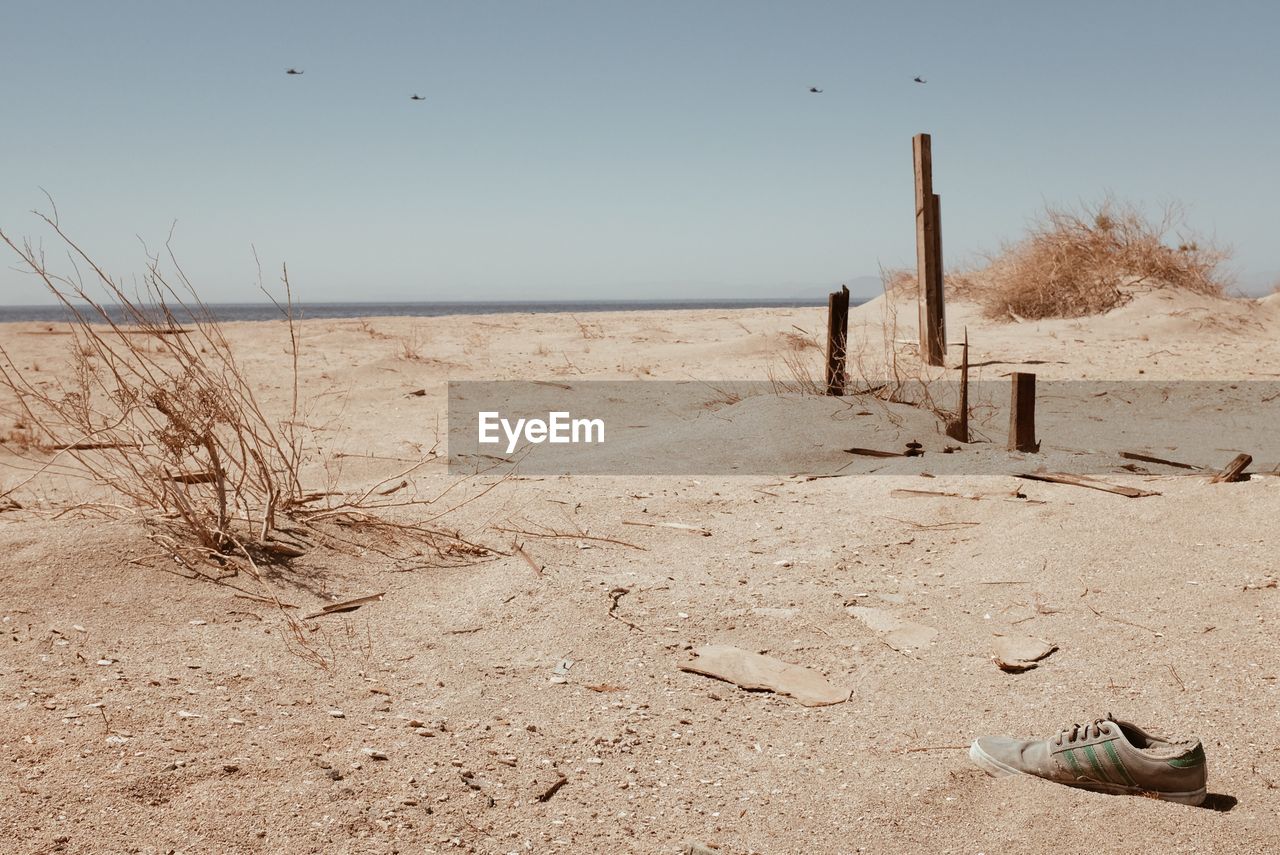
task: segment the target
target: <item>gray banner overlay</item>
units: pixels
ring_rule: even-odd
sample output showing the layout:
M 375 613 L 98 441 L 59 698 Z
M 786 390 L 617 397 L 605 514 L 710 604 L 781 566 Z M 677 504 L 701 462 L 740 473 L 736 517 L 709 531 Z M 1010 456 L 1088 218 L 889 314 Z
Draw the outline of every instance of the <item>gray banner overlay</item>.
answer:
M 765 381 L 553 381 L 450 382 L 448 410 L 449 469 L 452 474 L 513 471 L 526 475 L 825 475 L 1016 474 L 1041 470 L 1125 478 L 1213 473 L 1242 451 L 1255 458 L 1250 473 L 1273 472 L 1280 463 L 1280 382 L 1204 381 L 1038 381 L 1035 414 L 1039 453 L 1008 452 L 1010 381 L 977 381 L 969 386 L 970 443 L 947 437 L 944 423 L 958 414 L 958 386 L 953 382 L 859 383 L 846 397 L 828 397 Z

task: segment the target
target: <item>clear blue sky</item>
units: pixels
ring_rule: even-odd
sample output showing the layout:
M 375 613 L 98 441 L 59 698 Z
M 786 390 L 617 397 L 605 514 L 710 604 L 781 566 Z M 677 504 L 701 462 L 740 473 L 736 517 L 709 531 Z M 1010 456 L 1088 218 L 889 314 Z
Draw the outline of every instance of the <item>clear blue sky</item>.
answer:
M 1233 246 L 1245 281 L 1280 270 L 1280 169 L 1277 165 L 1280 5 L 1273 2 L 712 2 L 708 0 L 611 2 L 63 2 L 0 1 L 0 228 L 17 237 L 40 233 L 28 212 L 51 193 L 71 234 L 126 279 L 144 260 L 137 236 L 159 245 L 176 219 L 175 250 L 208 301 L 255 300 L 253 243 L 269 272 L 285 261 L 304 300 L 641 298 L 819 294 L 853 277 L 914 263 L 911 135 L 932 132 L 947 263 L 955 266 L 1018 235 L 1042 204 L 1095 198 L 1105 191 L 1149 204 L 1182 199 L 1196 227 Z M 0 304 L 41 302 L 36 283 L 11 271 L 7 258 L 0 272 Z

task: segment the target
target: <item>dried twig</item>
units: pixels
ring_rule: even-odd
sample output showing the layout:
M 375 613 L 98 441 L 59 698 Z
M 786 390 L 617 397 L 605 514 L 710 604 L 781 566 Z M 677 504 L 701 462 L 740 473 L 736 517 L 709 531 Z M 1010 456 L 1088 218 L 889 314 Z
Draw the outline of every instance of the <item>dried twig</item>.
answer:
M 518 543 L 513 543 L 513 551 L 521 557 L 534 571 L 540 577 L 543 575 L 544 567 L 538 564 L 528 552 L 524 549 L 522 545 Z
M 567 533 L 549 529 L 545 531 L 534 531 L 498 526 L 489 527 L 497 531 L 525 536 L 552 539 L 576 539 L 615 544 L 643 551 L 648 551 L 646 547 L 618 539 L 600 536 L 594 536 L 578 533 Z
M 608 612 L 608 616 L 638 631 L 643 631 L 641 627 L 623 618 L 617 614 L 620 599 L 632 591 L 631 587 L 617 587 L 609 591 L 608 595 L 611 601 Z
M 1086 607 L 1094 614 L 1099 617 L 1115 622 L 1147 631 L 1152 633 L 1156 636 L 1162 636 L 1163 633 L 1150 627 L 1123 619 L 1101 613 L 1090 605 L 1086 603 Z

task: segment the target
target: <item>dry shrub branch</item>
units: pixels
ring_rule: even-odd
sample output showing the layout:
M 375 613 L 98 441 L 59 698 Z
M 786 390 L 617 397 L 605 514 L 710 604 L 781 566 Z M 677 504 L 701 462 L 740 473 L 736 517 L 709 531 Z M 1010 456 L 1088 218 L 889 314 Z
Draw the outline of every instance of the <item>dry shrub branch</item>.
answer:
M 437 557 L 470 560 L 488 552 L 438 525 L 441 512 L 434 508 L 426 521 L 392 522 L 380 514 L 393 507 L 430 506 L 432 501 L 377 499 L 371 490 L 355 497 L 305 491 L 299 474 L 307 450 L 299 430 L 298 340 L 287 268 L 282 273 L 284 303 L 277 303 L 288 326 L 292 392 L 288 416 L 274 419 L 261 406 L 216 317 L 202 301 L 166 243 L 166 264 L 149 253 L 145 274 L 131 293 L 100 268 L 62 229 L 54 215 L 37 214 L 67 253 L 72 273 L 55 273 L 42 250 L 28 240 L 17 242 L 0 230 L 0 238 L 69 314 L 71 370 L 50 383 L 20 369 L 0 347 L 0 388 L 13 398 L 34 446 L 21 453 L 35 456 L 35 476 L 54 467 L 85 477 L 125 497 L 152 519 L 177 530 L 173 548 L 258 575 L 258 563 L 299 558 L 314 541 L 333 547 L 367 548 L 376 539 L 390 558 L 423 555 L 422 543 Z

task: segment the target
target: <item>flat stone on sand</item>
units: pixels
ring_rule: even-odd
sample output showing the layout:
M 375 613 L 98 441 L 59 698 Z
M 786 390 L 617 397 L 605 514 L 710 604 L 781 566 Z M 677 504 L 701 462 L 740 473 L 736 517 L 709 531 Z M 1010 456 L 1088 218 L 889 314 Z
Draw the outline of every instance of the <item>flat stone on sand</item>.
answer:
M 921 624 L 903 620 L 886 610 L 870 607 L 852 606 L 846 611 L 869 628 L 882 634 L 883 640 L 893 649 L 902 652 L 909 652 L 923 648 L 932 643 L 937 634 L 937 630 Z
M 679 666 L 680 670 L 703 675 L 730 682 L 749 690 L 766 690 L 792 697 L 804 706 L 825 706 L 844 702 L 849 698 L 851 689 L 834 685 L 818 672 L 765 655 L 747 651 L 731 645 L 705 645 L 694 650 L 694 659 Z
M 1039 662 L 1057 650 L 1057 646 L 1038 638 L 1022 635 L 1005 635 L 996 637 L 994 644 L 994 660 L 1000 669 L 1012 673 L 1019 673 L 1036 667 Z

